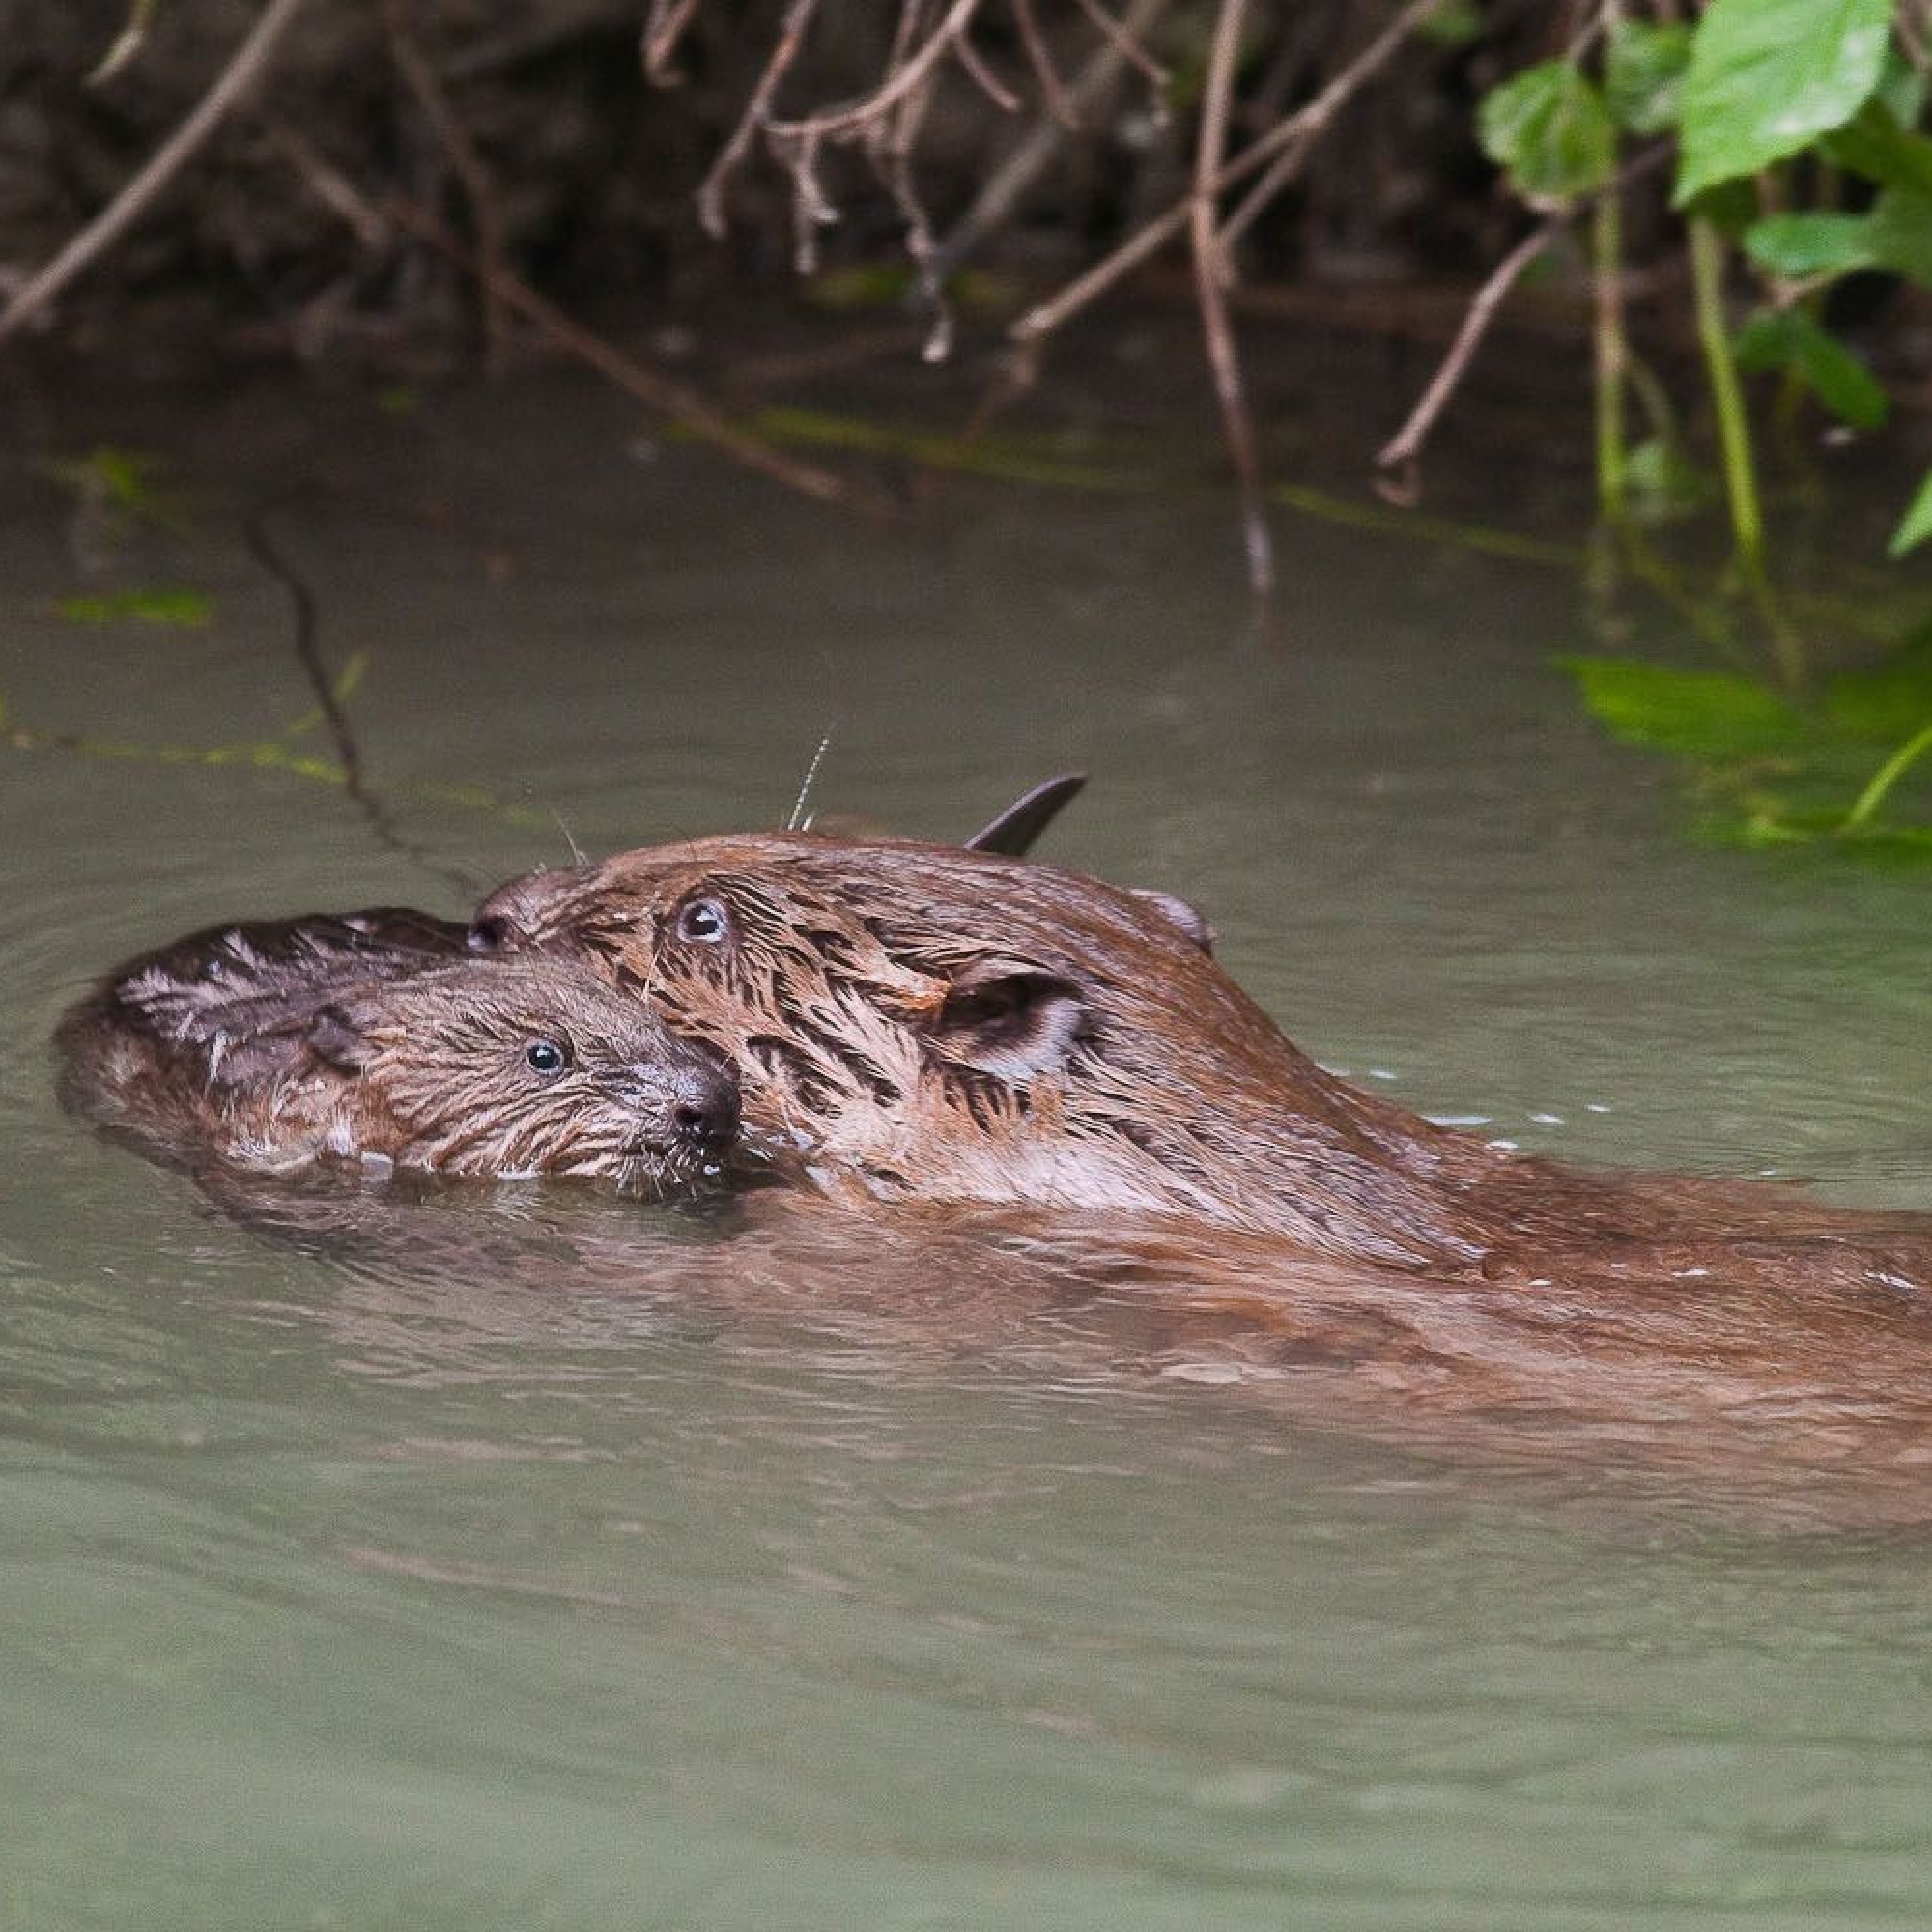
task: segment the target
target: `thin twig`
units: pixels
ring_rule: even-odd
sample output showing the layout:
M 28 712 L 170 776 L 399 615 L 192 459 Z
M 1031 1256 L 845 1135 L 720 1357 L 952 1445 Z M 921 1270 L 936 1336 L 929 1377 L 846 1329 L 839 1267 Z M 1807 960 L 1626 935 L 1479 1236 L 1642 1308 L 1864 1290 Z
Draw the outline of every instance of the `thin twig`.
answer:
M 779 140 L 818 139 L 855 131 L 885 113 L 923 80 L 965 33 L 980 0 L 953 0 L 952 6 L 925 43 L 892 72 L 873 93 L 854 102 L 814 113 L 798 120 L 769 123 L 770 135 Z
M 1449 350 L 1407 420 L 1378 455 L 1377 464 L 1381 469 L 1402 472 L 1382 483 L 1383 494 L 1399 503 L 1414 500 L 1413 466 L 1435 421 L 1460 382 L 1501 302 L 1517 280 L 1560 230 L 1592 205 L 1596 197 L 1589 196 L 1556 212 L 1523 237 L 1492 272 L 1472 299 Z M 1661 164 L 1671 150 L 1661 142 L 1627 164 L 1603 192 L 1615 193 Z
M 724 233 L 724 195 L 726 183 L 741 163 L 759 128 L 768 124 L 770 103 L 781 80 L 797 57 L 817 6 L 817 0 L 790 0 L 776 44 L 740 120 L 699 187 L 697 198 L 700 224 L 715 240 Z
M 1007 114 L 1018 112 L 1022 99 L 1001 82 L 963 30 L 952 42 L 954 57 L 967 74 L 994 105 Z
M 1039 86 L 1042 99 L 1050 116 L 1064 130 L 1076 131 L 1079 126 L 1077 111 L 1045 44 L 1033 10 L 1032 0 L 1011 0 L 1013 16 L 1025 50 Z
M 1097 4 L 1097 0 L 1078 0 L 1082 10 L 1106 41 L 1115 46 L 1122 56 L 1139 70 L 1159 98 L 1169 79 L 1168 71 L 1140 45 L 1138 35 L 1141 30 L 1130 23 L 1118 22 Z
M 1146 32 L 1169 4 L 1169 0 L 1136 0 L 1124 23 L 1107 22 L 1111 30 L 1066 91 L 1071 124 L 1038 118 L 981 187 L 974 202 L 940 244 L 934 262 L 934 274 L 943 281 L 987 235 L 996 231 L 1065 144 L 1067 130 L 1118 79 L 1123 67 L 1132 61 L 1133 37 Z
M 498 198 L 487 168 L 436 74 L 414 41 L 406 16 L 406 0 L 384 0 L 384 14 L 393 61 L 423 112 L 466 193 L 475 226 L 477 254 L 485 271 L 476 278 L 486 373 L 495 376 L 502 371 L 505 349 L 505 317 L 498 280 L 504 262 L 505 226 Z
M 640 55 L 646 76 L 652 84 L 663 87 L 679 84 L 682 78 L 669 66 L 676 46 L 700 0 L 653 0 L 640 39 Z
M 271 0 L 217 78 L 187 116 L 108 205 L 69 242 L 54 259 L 23 285 L 0 312 L 0 343 L 5 341 L 104 252 L 162 191 L 263 71 L 277 42 L 305 0 Z
M 1250 585 L 1258 599 L 1267 597 L 1274 583 L 1272 547 L 1268 532 L 1253 430 L 1228 311 L 1226 260 L 1217 239 L 1214 185 L 1225 152 L 1245 0 L 1222 0 L 1212 42 L 1196 153 L 1191 220 L 1195 279 L 1207 353 L 1223 419 L 1224 431 L 1241 493 L 1244 542 Z
M 1470 303 L 1448 353 L 1402 429 L 1387 442 L 1375 460 L 1385 470 L 1411 471 L 1421 447 L 1459 383 L 1500 304 L 1519 277 L 1575 214 L 1575 208 L 1555 213 L 1523 237 L 1492 272 Z M 1395 500 L 1413 500 L 1412 476 L 1398 476 L 1384 490 Z
M 309 485 L 300 484 L 253 505 L 242 525 L 247 548 L 264 569 L 285 588 L 293 606 L 295 653 L 334 746 L 345 793 L 363 814 L 381 845 L 411 859 L 468 895 L 475 896 L 482 882 L 436 858 L 426 847 L 403 835 L 386 807 L 366 782 L 358 743 L 321 655 L 317 600 L 305 580 L 290 565 L 270 535 L 269 518 L 305 494 Z
M 497 277 L 504 303 L 532 322 L 565 351 L 696 437 L 801 494 L 885 520 L 897 514 L 894 507 L 875 495 L 817 467 L 793 458 L 726 420 L 694 391 L 653 371 L 578 325 L 513 274 L 499 269 Z M 387 217 L 439 249 L 472 276 L 484 273 L 483 265 L 438 220 L 414 205 L 393 200 L 384 205 Z
M 1219 170 L 1211 185 L 1216 196 L 1253 178 L 1286 150 L 1296 148 L 1310 129 L 1321 130 L 1422 23 L 1448 4 L 1448 0 L 1410 0 L 1389 26 L 1313 100 L 1260 137 Z M 1188 226 L 1193 204 L 1187 197 L 1151 220 L 1111 254 L 1045 302 L 1036 305 L 1010 327 L 1010 337 L 1023 345 L 1046 336 L 1099 297 Z
M 292 167 L 305 188 L 350 228 L 362 247 L 372 253 L 388 245 L 393 238 L 389 224 L 364 196 L 297 129 L 277 119 L 257 113 L 256 118 L 270 144 Z

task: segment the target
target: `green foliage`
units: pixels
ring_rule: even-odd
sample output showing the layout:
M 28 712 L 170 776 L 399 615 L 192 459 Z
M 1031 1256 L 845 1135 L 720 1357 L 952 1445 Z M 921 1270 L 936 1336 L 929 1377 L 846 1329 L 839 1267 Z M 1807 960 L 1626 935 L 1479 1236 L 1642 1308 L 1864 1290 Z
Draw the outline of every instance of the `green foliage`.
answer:
M 1910 783 L 1932 750 L 1932 636 L 1921 634 L 1875 668 L 1840 674 L 1828 682 L 1815 701 L 1804 705 L 1770 691 L 1756 678 L 1595 656 L 1563 659 L 1592 715 L 1617 738 L 1684 762 L 1693 781 L 1705 833 L 1730 842 L 1759 846 L 1829 841 L 1866 853 L 1921 861 L 1932 860 L 1932 785 Z
M 1820 275 L 1834 275 L 1876 266 L 1867 217 L 1833 212 L 1782 213 L 1767 216 L 1751 225 L 1742 238 L 1746 251 L 1756 264 L 1774 275 L 1794 281 Z
M 1548 61 L 1524 71 L 1488 95 L 1479 108 L 1478 134 L 1486 153 L 1504 169 L 1517 192 L 1536 206 L 1558 205 L 1605 186 L 1614 170 L 1615 128 L 1601 93 L 1587 76 L 1568 62 Z
M 1631 132 L 1644 136 L 1659 135 L 1676 125 L 1680 116 L 1682 87 L 1690 57 L 1692 38 L 1690 27 L 1680 22 L 1655 24 L 1639 20 L 1620 21 L 1610 35 L 1605 59 L 1605 87 L 1607 103 L 1618 124 Z
M 203 628 L 210 622 L 213 609 L 213 599 L 203 590 L 178 586 L 161 586 L 106 593 L 71 595 L 55 600 L 54 613 L 67 622 L 84 625 L 105 625 L 133 622 L 172 628 Z
M 1881 193 L 1866 212 L 1856 214 L 1833 212 L 1783 213 L 1758 219 L 1744 233 L 1744 245 L 1751 260 L 1775 276 L 1793 281 L 1831 277 L 1865 270 L 1884 270 L 1932 287 L 1932 197 L 1914 188 L 1890 187 Z
M 185 521 L 162 484 L 168 468 L 166 458 L 153 452 L 100 444 L 82 457 L 47 459 L 41 467 L 44 474 L 70 491 L 79 504 L 100 508 L 129 522 L 141 522 L 171 529 L 181 529 Z
M 1932 471 L 1921 481 L 1913 499 L 1889 540 L 1889 554 L 1895 558 L 1902 556 L 1932 536 Z
M 1628 513 L 1640 524 L 1659 525 L 1671 522 L 1708 507 L 1718 493 L 1712 478 L 1694 464 L 1675 440 L 1656 436 L 1631 446 L 1626 454 L 1624 471 Z
M 1714 0 L 1695 30 L 1683 97 L 1681 156 L 1675 198 L 1680 207 L 1718 183 L 1755 173 L 1850 122 L 1879 86 L 1890 27 L 1891 0 Z
M 1420 21 L 1417 31 L 1422 38 L 1445 45 L 1459 47 L 1467 45 L 1481 38 L 1485 25 L 1478 0 L 1445 0 L 1445 4 Z
M 1625 275 L 1615 197 L 1622 142 L 1675 143 L 1673 206 L 1682 215 L 1708 406 L 1735 546 L 1723 594 L 1743 603 L 1766 648 L 1771 679 L 1580 658 L 1568 662 L 1587 706 L 1619 738 L 1688 760 L 1696 770 L 1714 828 L 1754 843 L 1851 838 L 1932 854 L 1932 645 L 1917 641 L 1891 663 L 1817 685 L 1804 636 L 1775 580 L 1776 546 L 1764 521 L 1744 373 L 1769 374 L 1855 431 L 1881 430 L 1892 410 L 1882 380 L 1833 329 L 1824 297 L 1844 276 L 1884 273 L 1932 291 L 1932 138 L 1922 131 L 1928 81 L 1904 56 L 1923 27 L 1920 0 L 1709 0 L 1688 9 L 1660 0 L 1616 0 L 1561 60 L 1545 61 L 1504 81 L 1479 106 L 1481 141 L 1519 196 L 1541 211 L 1605 194 L 1594 217 L 1593 269 L 1605 287 Z M 1626 341 L 1618 303 L 1600 304 L 1597 331 L 1598 479 L 1605 525 L 1638 576 L 1662 581 L 1640 527 L 1701 508 L 1713 492 L 1676 432 L 1680 412 Z M 1932 540 L 1932 475 L 1925 477 L 1889 539 L 1894 559 Z M 1692 596 L 1686 611 L 1728 649 L 1740 634 L 1730 615 Z M 1741 328 L 1730 324 L 1740 251 L 1761 298 Z M 1652 434 L 1626 441 L 1629 393 L 1641 402 Z M 1902 823 L 1901 800 L 1919 799 L 1926 823 Z M 1911 16 L 1893 44 L 1894 12 Z
M 1748 370 L 1783 369 L 1804 383 L 1833 414 L 1852 427 L 1871 430 L 1883 425 L 1890 412 L 1888 394 L 1864 364 L 1800 308 L 1761 311 L 1739 332 L 1733 347 L 1739 366 Z
M 1854 118 L 1819 141 L 1818 154 L 1833 165 L 1876 184 L 1932 195 L 1932 141 L 1910 129 L 1923 102 L 1902 114 L 1882 87 L 1879 95 L 1866 102 Z
M 1794 706 L 1752 678 L 1737 674 L 1687 670 L 1631 660 L 1578 655 L 1560 662 L 1579 682 L 1586 706 L 1605 727 L 1628 743 L 1714 762 L 1747 759 L 1798 750 L 1806 735 L 1805 721 Z

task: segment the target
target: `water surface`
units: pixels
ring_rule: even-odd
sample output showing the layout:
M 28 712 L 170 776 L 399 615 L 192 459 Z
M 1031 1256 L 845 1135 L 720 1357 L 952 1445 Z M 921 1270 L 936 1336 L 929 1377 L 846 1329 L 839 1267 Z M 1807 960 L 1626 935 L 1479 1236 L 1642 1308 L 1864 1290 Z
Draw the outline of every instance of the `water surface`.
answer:
M 1816 1176 L 1840 1201 L 1932 1208 L 1923 1103 L 1923 895 L 1896 879 L 1689 845 L 1670 787 L 1595 736 L 1547 660 L 1584 638 L 1576 586 L 1560 574 L 1296 523 L 1282 545 L 1293 594 L 1286 647 L 1257 641 L 1235 575 L 1225 501 L 950 487 L 929 528 L 877 532 L 788 501 L 691 450 L 644 446 L 601 395 L 545 378 L 391 420 L 359 394 L 246 396 L 137 425 L 184 466 L 187 532 L 137 535 L 107 582 L 193 581 L 218 599 L 206 631 L 75 630 L 49 604 L 85 586 L 63 498 L 22 461 L 0 478 L 6 624 L 0 1015 L 0 1668 L 7 1682 L 0 1921 L 30 1927 L 1589 1927 L 1911 1925 L 1932 1918 L 1932 1555 L 1919 1533 L 1778 1533 L 1701 1508 L 1692 1476 L 1635 1509 L 1405 1444 L 1399 1426 L 1367 1442 L 1143 1337 L 1070 1291 L 987 1314 L 970 1273 L 909 1246 L 843 1257 L 871 1297 L 861 1320 L 802 1293 L 835 1251 L 711 1218 L 514 1188 L 349 1202 L 360 1244 L 321 1238 L 313 1212 L 263 1230 L 73 1127 L 52 1103 L 44 1041 L 64 1003 L 114 958 L 213 920 L 393 899 L 462 911 L 458 887 L 584 850 L 783 820 L 819 736 L 833 732 L 813 809 L 956 838 L 1037 776 L 1077 764 L 1094 777 L 1043 856 L 1196 899 L 1222 932 L 1221 956 L 1312 1052 L 1414 1105 L 1580 1161 Z M 270 766 L 150 754 L 255 744 L 305 712 L 282 597 L 240 541 L 248 504 L 303 477 L 315 484 L 273 526 L 319 589 L 331 660 L 368 653 L 353 704 L 370 777 L 431 866 L 381 846 L 340 793 Z M 49 449 L 131 431 L 77 407 L 42 424 Z

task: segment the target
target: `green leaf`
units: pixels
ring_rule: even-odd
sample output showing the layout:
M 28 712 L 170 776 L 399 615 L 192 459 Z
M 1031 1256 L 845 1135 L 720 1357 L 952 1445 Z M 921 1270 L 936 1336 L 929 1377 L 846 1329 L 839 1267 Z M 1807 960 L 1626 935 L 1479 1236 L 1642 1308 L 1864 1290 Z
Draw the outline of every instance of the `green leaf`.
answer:
M 1838 213 L 1789 213 L 1770 215 L 1755 221 L 1742 237 L 1745 250 L 1757 265 L 1776 276 L 1795 280 L 1819 275 L 1835 275 L 1878 265 L 1867 216 Z
M 55 600 L 54 612 L 67 622 L 97 625 L 132 621 L 172 628 L 198 628 L 207 626 L 213 613 L 213 599 L 201 590 L 178 587 L 159 587 L 102 594 L 71 596 Z
M 1855 119 L 1820 141 L 1821 152 L 1833 164 L 1884 186 L 1900 187 L 1921 194 L 1932 194 L 1932 139 L 1909 129 L 1883 99 L 1869 100 Z
M 1715 0 L 1696 27 L 1682 102 L 1682 147 L 1675 203 L 1680 207 L 1710 186 L 1760 169 L 1847 124 L 1872 96 L 1881 78 L 1890 25 L 1892 0 Z
M 1887 554 L 1894 559 L 1901 557 L 1932 536 L 1932 471 L 1922 479 L 1908 508 L 1889 542 Z
M 1692 38 L 1690 26 L 1680 23 L 1654 24 L 1643 20 L 1623 20 L 1614 28 L 1608 43 L 1604 88 L 1611 114 L 1622 127 L 1638 135 L 1660 134 L 1678 123 L 1683 80 L 1689 65 Z
M 1421 39 L 1437 44 L 1454 47 L 1465 46 L 1482 37 L 1487 27 L 1476 0 L 1448 0 L 1446 4 L 1425 17 L 1415 29 Z
M 1486 153 L 1504 169 L 1516 190 L 1533 205 L 1558 204 L 1605 185 L 1615 165 L 1615 128 L 1597 87 L 1576 68 L 1564 62 L 1549 61 L 1526 70 L 1485 96 L 1478 109 L 1478 133 Z
M 1761 684 L 1742 675 L 1686 670 L 1620 658 L 1571 656 L 1559 662 L 1577 678 L 1587 708 L 1607 730 L 1631 743 L 1712 761 L 1727 761 L 1793 751 L 1806 742 L 1807 723 L 1793 706 Z
M 1932 286 L 1932 195 L 1902 188 L 1889 188 L 1880 195 L 1867 215 L 1868 233 L 1877 264 L 1923 286 Z
M 1888 46 L 1874 103 L 1882 105 L 1901 128 L 1914 128 L 1923 110 L 1927 94 L 1926 79 L 1895 44 Z
M 1840 673 L 1830 680 L 1822 695 L 1822 715 L 1834 732 L 1862 741 L 1890 745 L 1918 730 L 1932 714 L 1932 641 L 1922 637 L 1895 650 L 1873 668 Z
M 1691 514 L 1714 501 L 1719 492 L 1713 479 L 1696 466 L 1676 441 L 1652 437 L 1631 446 L 1625 458 L 1625 480 L 1631 513 L 1641 525 L 1658 526 Z
M 1741 367 L 1757 370 L 1780 368 L 1790 370 L 1808 385 L 1831 412 L 1852 427 L 1870 430 L 1881 426 L 1889 416 L 1889 401 L 1886 391 L 1865 366 L 1802 309 L 1763 310 L 1749 320 L 1734 340 L 1734 355 Z

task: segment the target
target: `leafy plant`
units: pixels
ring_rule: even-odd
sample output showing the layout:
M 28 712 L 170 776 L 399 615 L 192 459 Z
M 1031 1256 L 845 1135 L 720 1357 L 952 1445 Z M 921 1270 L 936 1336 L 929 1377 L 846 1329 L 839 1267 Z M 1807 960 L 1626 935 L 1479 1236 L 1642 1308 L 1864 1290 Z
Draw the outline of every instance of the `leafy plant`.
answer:
M 1672 205 L 1685 220 L 1695 300 L 1737 547 L 1747 580 L 1763 577 L 1764 538 L 1750 438 L 1737 379 L 1739 369 L 1778 371 L 1852 428 L 1872 429 L 1886 421 L 1890 402 L 1877 378 L 1821 318 L 1822 297 L 1841 276 L 1877 270 L 1932 290 L 1932 138 L 1918 130 L 1927 92 L 1920 73 L 1894 44 L 1893 0 L 1711 0 L 1694 22 L 1643 18 L 1607 0 L 1593 34 L 1567 58 L 1543 62 L 1500 84 L 1481 104 L 1478 132 L 1516 193 L 1539 211 L 1591 197 L 1614 208 L 1626 139 L 1675 141 Z M 1737 248 L 1757 281 L 1755 312 L 1733 333 L 1723 313 L 1724 277 Z M 1891 537 L 1895 556 L 1932 536 L 1932 477 L 1927 478 Z M 1621 272 L 1613 239 L 1595 263 L 1602 277 Z M 1629 346 L 1619 336 L 1599 348 L 1626 367 Z M 1613 460 L 1605 510 L 1620 516 Z M 1899 39 L 1911 46 L 1912 20 L 1899 21 Z
M 1683 222 L 1695 324 L 1732 535 L 1734 574 L 1769 636 L 1772 679 L 1585 656 L 1566 661 L 1592 713 L 1618 738 L 1688 760 L 1696 774 L 1708 831 L 1755 845 L 1824 839 L 1932 859 L 1931 801 L 1922 796 L 1932 754 L 1932 642 L 1923 632 L 1877 668 L 1823 680 L 1774 580 L 1744 375 L 1767 373 L 1854 431 L 1878 431 L 1893 406 L 1883 382 L 1833 328 L 1825 297 L 1844 277 L 1877 272 L 1932 290 L 1932 140 L 1920 128 L 1926 102 L 1923 6 L 1891 0 L 1710 0 L 1689 19 L 1663 3 L 1647 18 L 1631 0 L 1602 0 L 1590 30 L 1569 53 L 1510 77 L 1481 103 L 1478 132 L 1516 194 L 1544 214 L 1591 211 L 1598 282 L 1598 482 L 1603 516 L 1645 577 L 1665 582 L 1639 526 L 1695 498 L 1695 473 L 1675 433 L 1675 413 L 1623 334 L 1619 203 L 1631 175 L 1662 160 L 1674 168 L 1669 207 Z M 1920 483 L 1889 537 L 1893 558 L 1932 538 L 1932 474 Z M 1649 437 L 1633 440 L 1623 426 L 1632 397 L 1649 415 Z M 1734 327 L 1728 301 L 1744 282 L 1751 310 Z M 1702 628 L 1728 640 L 1700 607 Z
M 1564 659 L 1593 716 L 1617 739 L 1684 761 L 1692 775 L 1704 833 L 1729 842 L 1754 846 L 1828 843 L 1876 857 L 1932 858 L 1932 626 L 1926 626 L 1876 668 L 1838 673 L 1804 701 L 1743 673 L 1688 669 L 1599 655 Z
M 114 592 L 71 595 L 55 600 L 54 612 L 66 622 L 88 625 L 138 622 L 165 628 L 205 628 L 213 616 L 213 601 L 205 591 L 184 586 L 157 586 Z

